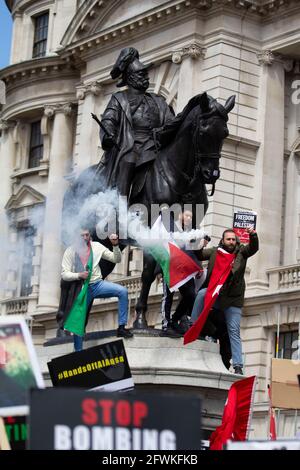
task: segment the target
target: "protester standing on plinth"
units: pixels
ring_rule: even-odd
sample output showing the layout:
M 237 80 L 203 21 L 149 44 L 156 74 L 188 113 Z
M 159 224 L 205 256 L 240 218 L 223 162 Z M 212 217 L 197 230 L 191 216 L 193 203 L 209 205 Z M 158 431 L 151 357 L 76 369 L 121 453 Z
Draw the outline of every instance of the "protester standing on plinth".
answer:
M 194 324 L 185 335 L 185 344 L 189 343 L 197 338 L 201 331 L 209 312 L 212 307 L 224 312 L 231 347 L 232 357 L 232 362 L 236 374 L 243 374 L 243 369 L 242 348 L 240 334 L 240 324 L 245 292 L 245 283 L 244 276 L 246 267 L 247 259 L 255 254 L 259 248 L 258 237 L 253 227 L 246 228 L 250 238 L 249 244 L 245 245 L 240 244 L 239 240 L 232 229 L 228 229 L 224 231 L 219 246 L 208 249 L 204 249 L 198 252 L 198 256 L 201 261 L 209 260 L 207 271 L 206 288 L 200 290 L 197 295 L 191 317 Z
M 88 312 L 94 299 L 97 298 L 103 298 L 118 297 L 119 303 L 118 321 L 119 325 L 117 332 L 117 336 L 127 338 L 133 337 L 131 331 L 125 328 L 128 317 L 128 292 L 126 288 L 118 284 L 103 280 L 99 264 L 101 258 L 114 263 L 119 263 L 121 260 L 121 253 L 118 243 L 119 243 L 117 234 L 111 234 L 109 238 L 113 246 L 113 252 L 98 242 L 93 242 L 88 228 L 82 227 L 80 231 L 80 235 L 73 246 L 68 247 L 64 254 L 62 262 L 62 271 L 61 276 L 63 281 L 80 283 L 80 291 L 72 303 L 68 312 L 65 312 L 63 323 L 64 329 L 74 334 L 74 348 L 76 352 L 82 350 L 83 337 L 88 318 Z

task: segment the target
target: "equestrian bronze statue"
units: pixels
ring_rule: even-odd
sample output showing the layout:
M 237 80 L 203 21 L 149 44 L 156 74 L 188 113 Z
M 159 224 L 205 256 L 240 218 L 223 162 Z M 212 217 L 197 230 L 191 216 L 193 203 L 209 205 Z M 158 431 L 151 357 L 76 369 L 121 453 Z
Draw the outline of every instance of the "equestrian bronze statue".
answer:
M 193 209 L 198 204 L 202 204 L 206 213 L 208 205 L 206 184 L 214 186 L 220 175 L 219 165 L 223 141 L 228 135 L 228 114 L 235 105 L 235 96 L 230 96 L 223 106 L 204 92 L 191 98 L 182 112 L 175 116 L 173 109 L 168 105 L 163 97 L 147 91 L 149 84 L 148 70 L 151 65 L 145 65 L 140 62 L 138 51 L 131 47 L 122 50 L 111 72 L 112 79 L 120 79 L 116 86 L 127 88 L 113 94 L 100 120 L 94 116 L 100 125 L 100 137 L 104 154 L 99 163 L 88 168 L 82 172 L 66 193 L 64 201 L 64 213 L 76 217 L 78 205 L 92 195 L 110 188 L 116 188 L 121 195 L 128 197 L 128 205 L 143 204 L 150 211 L 152 204 L 162 204 L 170 206 L 176 203 L 180 205 L 192 204 Z M 147 302 L 150 286 L 154 279 L 156 262 L 149 253 L 144 252 L 144 267 L 142 275 L 142 288 L 136 307 L 137 316 L 134 327 L 143 328 L 147 326 L 146 318 Z M 114 266 L 101 266 L 104 276 L 110 272 Z

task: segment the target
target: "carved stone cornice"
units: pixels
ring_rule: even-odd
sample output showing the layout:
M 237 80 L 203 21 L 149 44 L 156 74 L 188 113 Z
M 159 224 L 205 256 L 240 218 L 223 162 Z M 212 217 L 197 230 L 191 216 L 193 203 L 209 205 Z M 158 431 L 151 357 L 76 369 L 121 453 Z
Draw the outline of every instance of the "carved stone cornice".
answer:
M 172 62 L 176 64 L 177 64 L 181 63 L 183 58 L 186 57 L 190 57 L 194 60 L 201 59 L 205 59 L 206 49 L 200 46 L 199 44 L 195 43 L 191 43 L 191 44 L 173 52 L 172 57 Z
M 91 94 L 95 96 L 97 96 L 101 93 L 102 89 L 102 87 L 99 81 L 93 81 L 93 82 L 83 85 L 78 86 L 76 89 L 76 98 L 79 100 L 84 100 L 85 96 L 90 93 Z
M 31 82 L 48 79 L 60 79 L 80 76 L 79 75 L 79 71 L 72 56 L 64 59 L 56 56 L 51 57 L 47 57 L 25 61 L 11 65 L 1 70 L 0 71 L 0 78 L 5 84 L 8 89 L 25 86 L 23 85 L 27 83 L 33 84 Z
M 156 7 L 144 11 L 140 14 L 107 29 L 104 27 L 107 16 L 119 6 L 119 0 L 90 0 L 89 3 L 84 1 L 78 9 L 70 27 L 66 32 L 61 41 L 62 46 L 71 51 L 71 53 L 79 56 L 82 54 L 89 53 L 98 47 L 109 45 L 113 42 L 122 42 L 126 38 L 157 26 L 178 18 L 197 10 L 202 14 L 209 14 L 214 10 L 224 8 L 243 14 L 243 9 L 249 15 L 259 18 L 274 15 L 278 10 L 286 12 L 286 7 L 291 3 L 290 0 L 175 0 L 162 5 L 158 3 Z M 291 9 L 294 5 L 290 5 Z

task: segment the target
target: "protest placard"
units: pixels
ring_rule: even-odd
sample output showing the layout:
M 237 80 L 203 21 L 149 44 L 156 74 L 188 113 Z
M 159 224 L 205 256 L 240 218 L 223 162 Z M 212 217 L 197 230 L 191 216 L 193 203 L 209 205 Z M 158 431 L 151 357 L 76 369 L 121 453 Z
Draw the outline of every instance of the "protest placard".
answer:
M 91 391 L 85 391 L 74 389 L 53 388 L 44 390 L 32 390 L 30 402 L 29 446 L 31 450 L 176 450 L 195 450 L 201 448 L 201 406 L 200 399 L 195 395 L 166 394 L 155 391 L 148 394 L 134 392 L 118 393 Z
M 26 450 L 26 446 L 27 436 L 28 432 L 27 431 L 28 424 L 27 423 L 27 416 L 10 416 L 4 418 L 4 423 L 7 436 L 11 450 Z
M 256 225 L 257 215 L 255 212 L 249 211 L 235 211 L 234 214 L 233 225 L 233 229 L 236 234 L 239 238 L 241 243 L 244 244 L 248 244 L 249 242 L 249 235 L 246 230 L 246 228 L 250 226 L 256 229 Z
M 44 383 L 30 333 L 23 317 L 18 315 L 0 316 L 0 385 L 0 416 L 7 416 L 24 415 L 28 414 L 28 390 L 32 387 L 43 387 Z
M 48 364 L 50 375 L 52 382 L 55 387 L 78 387 L 88 389 L 108 390 L 113 391 L 129 389 L 133 388 L 134 384 L 131 373 L 123 341 L 121 339 L 107 343 L 52 359 Z

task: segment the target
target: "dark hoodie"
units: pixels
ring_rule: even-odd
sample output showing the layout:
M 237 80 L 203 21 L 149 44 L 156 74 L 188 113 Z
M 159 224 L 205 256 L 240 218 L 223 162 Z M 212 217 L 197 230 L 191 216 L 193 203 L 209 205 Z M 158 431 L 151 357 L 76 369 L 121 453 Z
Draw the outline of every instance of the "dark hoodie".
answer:
M 245 289 L 246 287 L 244 277 L 246 267 L 247 259 L 252 256 L 258 251 L 259 247 L 258 237 L 256 233 L 250 235 L 249 244 L 245 245 L 241 244 L 238 238 L 234 253 L 236 256 L 231 272 L 219 294 L 220 309 L 223 310 L 229 306 L 242 307 L 244 302 Z M 208 285 L 215 261 L 216 257 L 217 247 L 206 249 L 204 249 L 197 252 L 197 255 L 200 261 L 209 260 L 207 271 L 207 276 L 204 287 Z M 224 248 L 222 244 L 218 245 Z

